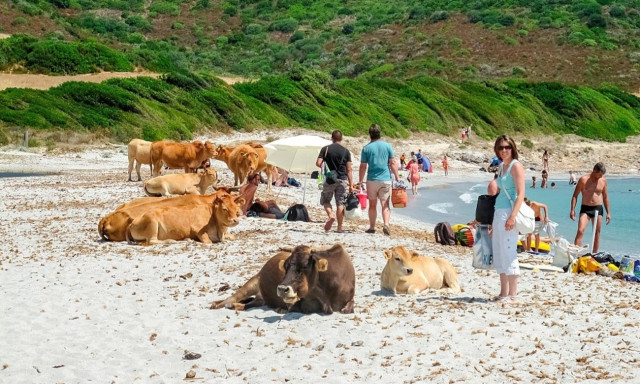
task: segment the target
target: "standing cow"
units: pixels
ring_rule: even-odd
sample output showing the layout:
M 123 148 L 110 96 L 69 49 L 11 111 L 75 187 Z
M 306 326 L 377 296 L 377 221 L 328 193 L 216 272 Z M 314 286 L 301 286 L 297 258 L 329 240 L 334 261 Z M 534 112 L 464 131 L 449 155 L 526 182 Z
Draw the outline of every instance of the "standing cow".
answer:
M 128 145 L 128 158 L 129 162 L 128 171 L 128 181 L 132 181 L 131 177 L 134 161 L 136 162 L 136 170 L 138 178 L 138 181 L 141 181 L 141 175 L 140 170 L 142 164 L 149 164 L 152 171 L 151 165 L 151 161 L 150 154 L 152 142 L 139 139 L 132 139 Z
M 190 143 L 180 143 L 164 141 L 157 141 L 152 143 L 151 148 L 151 154 L 150 158 L 152 163 L 152 172 L 153 176 L 159 176 L 163 162 L 168 168 L 183 168 L 185 173 L 189 173 L 196 169 L 206 160 L 214 156 L 215 152 L 215 148 L 213 144 L 208 141 L 204 143 L 197 141 Z
M 236 186 L 244 183 L 249 175 L 255 173 L 258 165 L 259 157 L 255 149 L 248 145 L 243 144 L 234 148 L 229 155 L 228 165 L 230 169 L 234 174 L 234 186 Z

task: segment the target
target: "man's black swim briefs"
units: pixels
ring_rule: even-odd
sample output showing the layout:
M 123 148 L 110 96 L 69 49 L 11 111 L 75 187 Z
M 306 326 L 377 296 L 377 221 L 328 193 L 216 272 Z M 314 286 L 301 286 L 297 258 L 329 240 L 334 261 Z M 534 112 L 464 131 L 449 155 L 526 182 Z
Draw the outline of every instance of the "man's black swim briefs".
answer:
M 585 204 L 581 205 L 580 214 L 578 215 L 587 214 L 589 218 L 594 218 L 596 210 L 600 216 L 604 216 L 603 211 L 604 213 L 603 206 L 601 205 L 595 206 L 583 205 Z

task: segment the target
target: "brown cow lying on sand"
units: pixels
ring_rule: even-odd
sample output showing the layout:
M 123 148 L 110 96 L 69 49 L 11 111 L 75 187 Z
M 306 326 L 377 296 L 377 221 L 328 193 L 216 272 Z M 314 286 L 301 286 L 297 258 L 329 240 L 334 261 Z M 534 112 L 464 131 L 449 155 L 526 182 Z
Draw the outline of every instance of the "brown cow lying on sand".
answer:
M 215 170 L 211 168 L 207 168 L 201 173 L 170 174 L 153 178 L 144 183 L 144 190 L 147 195 L 152 196 L 162 196 L 191 194 L 202 195 L 206 193 L 207 189 L 215 183 L 217 179 L 217 174 Z
M 457 272 L 450 262 L 442 258 L 435 258 L 424 256 L 420 256 L 417 252 L 408 250 L 402 246 L 399 246 L 383 251 L 387 262 L 382 272 L 381 279 L 381 289 L 390 291 L 394 293 L 407 293 L 414 294 L 422 291 L 426 289 L 440 289 L 448 287 L 451 292 L 460 292 Z
M 132 139 L 128 144 L 128 158 L 129 162 L 128 171 L 128 181 L 132 181 L 131 177 L 134 161 L 136 162 L 136 170 L 138 178 L 138 181 L 141 181 L 141 175 L 140 170 L 142 164 L 150 164 L 150 169 L 152 172 L 150 154 L 152 142 L 139 139 Z
M 286 309 L 291 312 L 314 313 L 323 313 L 330 314 L 337 310 L 343 313 L 353 313 L 355 289 L 355 272 L 349 255 L 341 244 L 337 244 L 330 248 L 320 250 L 301 245 L 293 249 L 291 253 L 281 252 L 268 261 L 258 274 L 254 276 L 232 296 L 222 301 L 214 302 L 210 308 L 220 308 L 225 306 L 239 310 L 265 305 L 277 309 Z M 254 294 L 255 298 L 251 299 Z
M 187 206 L 197 204 L 211 205 L 218 194 L 228 194 L 229 190 L 219 189 L 214 194 L 201 196 L 197 195 L 187 195 L 168 198 L 150 197 L 139 198 L 121 205 L 113 212 L 107 215 L 100 220 L 98 227 L 98 231 L 102 239 L 106 241 L 113 241 L 117 242 L 126 240 L 126 230 L 133 220 L 141 216 L 148 211 L 164 207 L 181 206 Z
M 198 204 L 158 208 L 148 211 L 141 216 L 133 220 L 127 229 L 126 234 L 127 241 L 131 243 L 141 242 L 146 245 L 155 244 L 164 240 L 176 240 L 191 239 L 200 241 L 204 243 L 215 243 L 224 241 L 228 227 L 233 227 L 239 223 L 239 217 L 242 213 L 241 207 L 244 202 L 243 197 L 235 197 L 223 191 L 217 191 L 211 204 Z
M 195 141 L 191 143 L 180 143 L 165 141 L 157 141 L 152 143 L 151 148 L 151 152 L 152 172 L 153 176 L 159 176 L 163 162 L 168 168 L 183 168 L 185 173 L 189 173 L 193 170 L 197 169 L 203 162 L 209 158 L 213 157 L 215 153 L 215 146 L 210 142 L 203 143 L 199 141 Z

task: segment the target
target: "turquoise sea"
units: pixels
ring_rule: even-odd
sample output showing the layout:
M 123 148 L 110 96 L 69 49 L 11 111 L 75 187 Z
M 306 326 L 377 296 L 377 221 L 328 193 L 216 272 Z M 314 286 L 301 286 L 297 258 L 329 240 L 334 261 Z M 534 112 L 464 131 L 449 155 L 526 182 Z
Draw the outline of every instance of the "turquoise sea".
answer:
M 419 189 L 419 195 L 413 197 L 409 191 L 408 207 L 401 209 L 394 209 L 396 213 L 432 224 L 447 221 L 452 224 L 466 223 L 474 219 L 477 197 L 485 193 L 489 181 L 481 183 L 430 183 L 427 178 L 426 187 Z M 600 250 L 618 257 L 623 255 L 640 256 L 640 243 L 635 242 L 640 239 L 638 214 L 640 214 L 640 178 L 607 176 L 608 188 L 612 219 L 609 225 L 603 224 L 600 240 Z M 577 228 L 577 221 L 572 221 L 569 217 L 571 198 L 575 186 L 568 184 L 568 179 L 550 179 L 549 183 L 556 182 L 557 189 L 530 188 L 530 177 L 527 181 L 526 197 L 548 205 L 550 219 L 558 223 L 557 234 L 573 242 Z M 583 238 L 583 244 L 591 244 L 592 228 L 589 224 Z M 576 209 L 578 215 L 581 202 L 579 197 Z

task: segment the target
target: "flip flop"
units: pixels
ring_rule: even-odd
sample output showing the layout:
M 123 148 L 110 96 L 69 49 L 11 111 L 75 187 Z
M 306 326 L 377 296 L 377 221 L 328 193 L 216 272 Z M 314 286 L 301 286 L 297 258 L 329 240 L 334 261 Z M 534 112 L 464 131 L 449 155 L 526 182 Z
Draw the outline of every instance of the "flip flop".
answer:
M 375 229 L 368 229 L 364 232 L 369 234 L 373 234 L 375 233 Z
M 383 227 L 383 231 L 385 235 L 390 236 L 390 230 L 389 226 L 385 225 Z
M 330 230 L 332 226 L 335 221 L 335 218 L 331 218 L 325 223 L 324 228 L 325 231 L 329 231 Z

